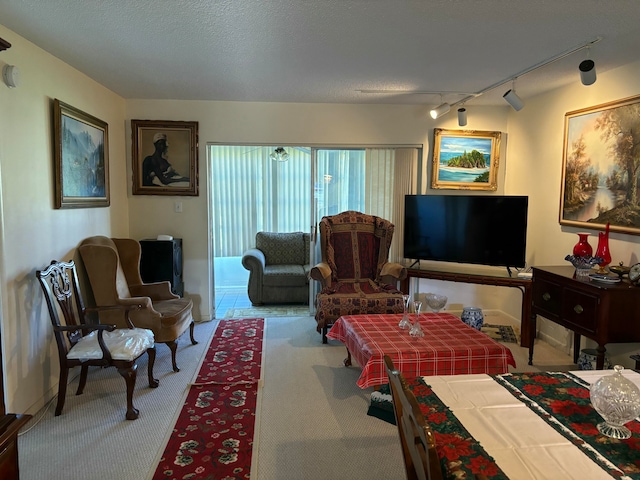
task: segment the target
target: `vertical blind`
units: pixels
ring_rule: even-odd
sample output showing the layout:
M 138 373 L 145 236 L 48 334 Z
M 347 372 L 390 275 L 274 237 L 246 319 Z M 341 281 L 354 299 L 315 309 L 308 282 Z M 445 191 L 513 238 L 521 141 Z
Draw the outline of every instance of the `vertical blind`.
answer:
M 316 149 L 305 147 L 284 147 L 290 156 L 288 162 L 273 161 L 269 156 L 275 147 L 209 145 L 208 152 L 211 167 L 213 244 L 215 257 L 236 257 L 255 245 L 255 234 L 260 231 L 284 232 L 309 231 L 312 215 L 312 206 L 317 209 L 316 218 L 349 210 L 356 210 L 388 219 L 394 223 L 396 228 L 390 255 L 391 261 L 397 261 L 403 256 L 400 248 L 404 218 L 404 194 L 416 193 L 418 170 L 418 148 Z M 317 160 L 316 178 L 312 180 L 312 152 Z

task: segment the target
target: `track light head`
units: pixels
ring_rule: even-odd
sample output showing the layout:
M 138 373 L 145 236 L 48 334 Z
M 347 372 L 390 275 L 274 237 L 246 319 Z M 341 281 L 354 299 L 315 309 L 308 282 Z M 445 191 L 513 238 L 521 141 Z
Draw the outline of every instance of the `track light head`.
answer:
M 458 108 L 457 112 L 458 116 L 458 125 L 462 127 L 467 125 L 467 115 L 466 108 L 460 107 L 462 108 Z
M 591 85 L 596 82 L 596 73 L 594 60 L 587 59 L 582 61 L 579 65 L 579 69 L 580 73 L 581 83 L 586 86 Z
M 430 116 L 434 119 L 436 119 L 446 114 L 450 111 L 450 105 L 447 103 L 442 103 L 442 104 L 435 108 L 431 110 L 430 111 Z
M 520 97 L 516 93 L 514 89 L 509 89 L 502 97 L 511 105 L 514 110 L 518 111 L 522 109 L 524 105 L 524 103 Z

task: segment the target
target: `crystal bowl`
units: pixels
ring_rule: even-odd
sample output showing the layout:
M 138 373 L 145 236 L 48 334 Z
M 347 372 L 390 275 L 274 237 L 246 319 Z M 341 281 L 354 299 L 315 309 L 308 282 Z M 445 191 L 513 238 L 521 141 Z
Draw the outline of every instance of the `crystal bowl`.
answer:
M 598 430 L 604 435 L 618 439 L 625 439 L 631 437 L 631 431 L 624 424 L 636 418 L 640 413 L 640 389 L 631 381 L 622 375 L 623 366 L 618 365 L 614 367 L 615 372 L 611 375 L 604 376 L 590 386 L 590 397 L 592 405 L 605 421 L 597 425 Z
M 440 311 L 446 304 L 448 300 L 448 296 L 432 293 L 427 293 L 425 297 L 426 297 L 426 302 L 429 308 L 436 313 Z

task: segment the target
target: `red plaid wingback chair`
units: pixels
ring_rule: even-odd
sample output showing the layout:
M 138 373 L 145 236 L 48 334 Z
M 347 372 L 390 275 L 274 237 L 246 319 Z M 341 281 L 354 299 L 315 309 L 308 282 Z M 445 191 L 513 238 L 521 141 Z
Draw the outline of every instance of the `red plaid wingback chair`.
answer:
M 397 288 L 397 282 L 406 278 L 406 269 L 401 264 L 388 262 L 388 254 L 394 231 L 394 224 L 384 219 L 354 211 L 347 211 L 336 215 L 323 217 L 319 224 L 321 244 L 322 262 L 311 269 L 310 276 L 321 283 L 321 289 L 316 298 L 316 311 L 317 331 L 322 333 L 322 342 L 327 343 L 326 333 L 335 320 L 344 315 L 399 313 L 403 313 L 403 303 L 402 294 Z

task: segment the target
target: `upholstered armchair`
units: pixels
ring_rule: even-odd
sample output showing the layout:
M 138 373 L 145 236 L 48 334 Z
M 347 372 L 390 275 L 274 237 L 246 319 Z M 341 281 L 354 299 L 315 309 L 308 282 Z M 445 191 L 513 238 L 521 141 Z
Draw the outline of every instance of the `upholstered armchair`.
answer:
M 242 259 L 242 264 L 250 273 L 248 283 L 248 295 L 252 305 L 296 303 L 309 303 L 310 237 L 308 233 L 298 232 L 285 233 L 265 232 L 257 232 L 256 237 L 256 246 L 244 252 Z
M 171 350 L 173 371 L 179 371 L 176 360 L 177 340 L 189 327 L 192 344 L 196 344 L 194 337 L 194 321 L 192 317 L 192 300 L 171 293 L 170 282 L 143 283 L 139 269 L 141 254 L 140 243 L 133 239 L 120 239 L 101 236 L 94 236 L 85 239 L 81 242 L 78 249 L 87 274 L 94 300 L 97 307 L 141 305 L 139 309 L 130 312 L 130 320 L 136 327 L 152 330 L 156 343 L 165 343 Z M 100 323 L 113 324 L 120 328 L 128 328 L 119 315 L 112 311 L 100 311 Z
M 321 289 L 316 298 L 316 312 L 317 330 L 322 333 L 322 342 L 327 343 L 326 333 L 335 320 L 344 315 L 403 313 L 403 301 L 402 294 L 397 288 L 398 282 L 406 278 L 406 268 L 399 264 L 388 262 L 388 256 L 395 226 L 388 220 L 354 211 L 347 211 L 336 215 L 323 217 L 319 223 L 322 261 L 311 269 L 310 277 L 320 282 Z

